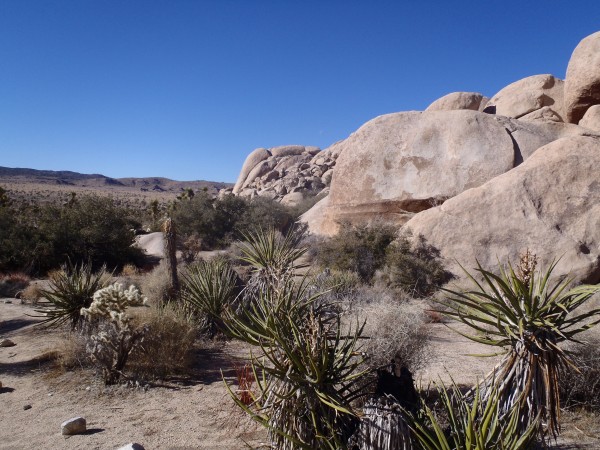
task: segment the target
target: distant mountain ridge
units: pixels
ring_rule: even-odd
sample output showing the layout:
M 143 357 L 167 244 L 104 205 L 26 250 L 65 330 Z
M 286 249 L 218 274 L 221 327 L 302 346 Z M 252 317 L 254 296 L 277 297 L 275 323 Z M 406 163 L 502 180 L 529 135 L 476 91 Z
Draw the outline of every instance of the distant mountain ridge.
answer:
M 95 187 L 122 187 L 137 188 L 141 190 L 152 189 L 159 189 L 165 191 L 179 191 L 186 188 L 217 190 L 233 187 L 233 183 L 218 182 L 202 180 L 186 181 L 179 181 L 161 177 L 151 177 L 137 178 L 133 177 L 121 178 L 113 178 L 100 174 L 86 174 L 70 171 L 62 171 L 42 170 L 26 168 L 12 168 L 0 166 L 0 182 L 16 181 L 47 184 Z

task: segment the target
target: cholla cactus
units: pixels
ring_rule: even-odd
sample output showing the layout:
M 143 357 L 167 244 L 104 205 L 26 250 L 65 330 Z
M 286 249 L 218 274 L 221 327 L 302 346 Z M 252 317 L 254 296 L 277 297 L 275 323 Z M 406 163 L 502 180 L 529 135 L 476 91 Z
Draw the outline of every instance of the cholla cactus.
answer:
M 143 306 L 147 304 L 147 298 L 141 295 L 140 291 L 132 284 L 126 291 L 121 283 L 115 283 L 105 288 L 99 290 L 94 293 L 92 302 L 89 308 L 81 308 L 81 315 L 89 319 L 100 318 L 108 319 L 114 322 L 118 321 L 124 323 L 128 321 L 125 311 L 129 306 Z
M 147 304 L 147 299 L 143 297 L 137 288 L 132 285 L 126 291 L 121 283 L 115 283 L 107 287 L 99 290 L 94 293 L 92 302 L 89 308 L 81 308 L 81 315 L 97 326 L 97 333 L 90 336 L 87 349 L 93 360 L 102 367 L 104 378 L 106 384 L 114 384 L 119 380 L 129 355 L 135 346 L 141 342 L 147 329 L 133 330 L 129 318 L 125 313 L 128 306 L 141 306 Z

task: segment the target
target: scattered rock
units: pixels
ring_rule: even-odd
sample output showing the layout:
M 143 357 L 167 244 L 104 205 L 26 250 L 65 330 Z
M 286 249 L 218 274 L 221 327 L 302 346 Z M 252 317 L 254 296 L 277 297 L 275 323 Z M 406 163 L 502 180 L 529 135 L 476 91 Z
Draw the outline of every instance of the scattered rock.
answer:
M 4 303 L 7 304 L 11 304 L 13 303 L 12 300 L 4 300 Z M 18 298 L 20 297 L 15 297 Z
M 130 443 L 126 445 L 116 450 L 145 450 L 143 446 L 141 444 L 135 443 Z
M 0 347 L 11 347 L 16 345 L 12 340 L 8 339 L 3 339 L 1 340 L 0 341 Z
M 63 422 L 61 425 L 62 435 L 74 435 L 84 433 L 86 430 L 86 419 L 82 417 L 76 417 Z
M 596 32 L 582 40 L 577 46 L 573 52 L 567 67 L 564 92 L 564 99 L 566 115 L 567 122 L 578 124 L 583 117 L 588 108 L 593 105 L 600 104 L 600 32 Z
M 28 410 L 32 408 L 32 405 L 28 404 L 27 404 L 23 406 L 23 410 Z

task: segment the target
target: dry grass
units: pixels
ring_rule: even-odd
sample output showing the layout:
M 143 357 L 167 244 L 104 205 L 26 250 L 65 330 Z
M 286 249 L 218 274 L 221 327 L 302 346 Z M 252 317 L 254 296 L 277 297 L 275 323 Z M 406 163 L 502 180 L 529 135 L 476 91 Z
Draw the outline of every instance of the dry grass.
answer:
M 407 296 L 399 297 L 394 292 L 389 290 L 363 287 L 357 290 L 352 296 L 352 302 L 346 317 L 354 320 L 358 319 L 360 324 L 366 320 L 366 324 L 363 335 L 369 338 L 364 344 L 363 349 L 369 356 L 369 365 L 374 368 L 382 367 L 390 364 L 393 359 L 397 367 L 406 367 L 414 374 L 426 365 L 429 357 L 428 342 L 427 318 L 421 304 Z
M 31 280 L 29 276 L 23 273 L 9 273 L 11 274 L 0 275 L 0 297 L 9 297 L 14 298 L 18 292 L 26 288 L 29 284 Z
M 171 283 L 167 265 L 162 260 L 161 263 L 150 272 L 143 275 L 139 280 L 139 285 L 142 292 L 148 299 L 151 304 L 156 305 L 161 305 L 169 300 L 169 294 Z
M 146 326 L 148 329 L 142 342 L 132 353 L 129 360 L 127 371 L 133 373 L 136 378 L 145 379 L 163 378 L 175 374 L 186 374 L 190 369 L 193 362 L 192 357 L 197 334 L 197 326 L 189 317 L 179 305 L 168 304 L 161 307 L 142 308 L 138 309 L 135 320 L 138 327 Z
M 22 303 L 28 303 L 33 305 L 37 305 L 39 301 L 43 296 L 41 286 L 37 283 L 31 283 L 24 289 L 20 293 L 20 298 Z

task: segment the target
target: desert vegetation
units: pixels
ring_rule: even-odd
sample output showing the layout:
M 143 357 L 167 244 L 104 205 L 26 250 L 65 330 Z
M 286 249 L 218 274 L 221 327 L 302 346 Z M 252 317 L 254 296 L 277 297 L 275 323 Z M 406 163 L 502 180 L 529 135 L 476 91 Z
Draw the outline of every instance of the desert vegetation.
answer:
M 336 237 L 316 240 L 295 224 L 294 212 L 264 199 L 218 198 L 201 191 L 154 209 L 154 214 L 136 216 L 105 198 L 73 198 L 66 204 L 40 207 L 38 227 L 12 227 L 10 233 L 29 232 L 38 239 L 29 241 L 49 250 L 47 264 L 26 262 L 29 256 L 3 260 L 4 268 L 24 267 L 50 270 L 45 287 L 31 289 L 40 326 L 62 330 L 66 337 L 50 359 L 61 372 L 92 371 L 107 386 L 159 385 L 169 380 L 194 380 L 203 364 L 202 352 L 225 348 L 225 343 L 237 344 L 247 356 L 233 365 L 234 378 L 222 375 L 232 403 L 262 427 L 270 448 L 291 449 L 493 449 L 525 449 L 550 444 L 561 432 L 560 408 L 598 410 L 598 356 L 593 344 L 579 345 L 577 337 L 598 322 L 599 310 L 582 308 L 598 290 L 598 286 L 572 286 L 571 280 L 554 280 L 551 267 L 540 271 L 534 254 L 525 253 L 517 267 L 480 268 L 471 277 L 473 289 L 447 289 L 451 277 L 434 248 L 385 223 L 344 227 Z M 458 321 L 474 331 L 468 337 L 506 354 L 489 376 L 473 386 L 441 383 L 425 386 L 413 382 L 431 360 L 430 323 L 433 316 Z M 181 286 L 173 291 L 170 264 L 164 261 L 150 270 L 131 248 L 132 228 L 159 221 L 168 216 L 177 231 L 177 247 L 184 251 L 173 262 Z M 4 296 L 24 295 L 32 281 L 26 274 L 5 274 L 0 281 Z M 65 226 L 60 238 L 43 219 L 51 214 Z M 16 221 L 12 204 L 0 207 L 1 219 Z M 222 248 L 222 255 L 207 257 L 201 251 Z M 92 210 L 116 215 L 115 221 L 104 220 Z M 104 234 L 119 235 L 120 239 L 103 239 Z

